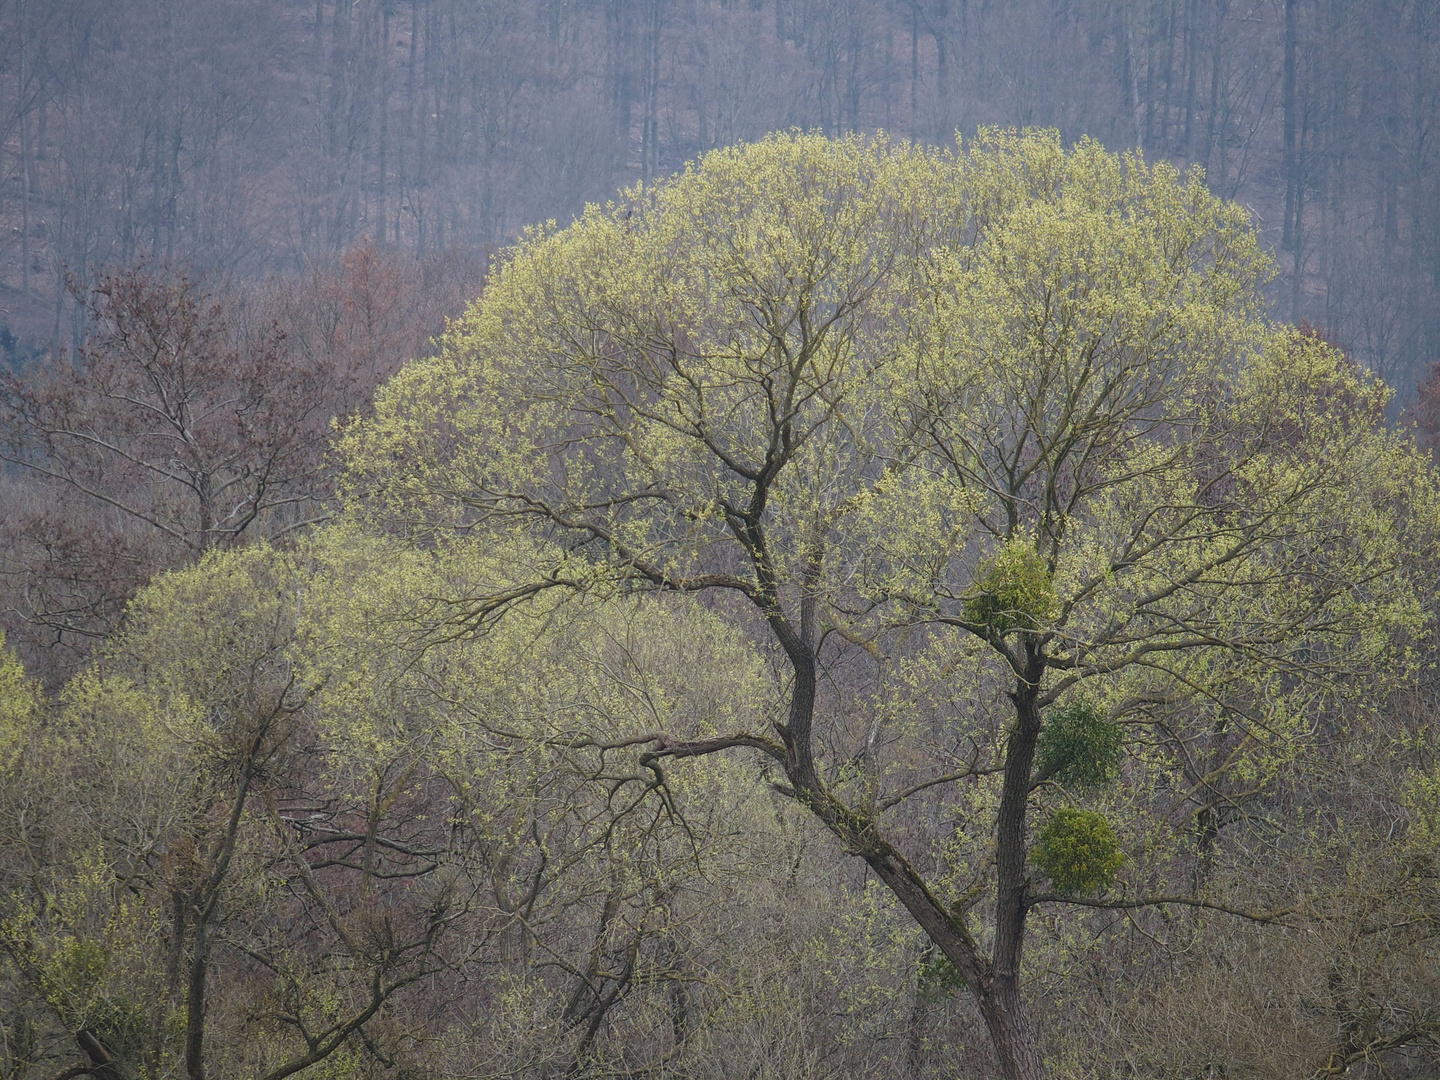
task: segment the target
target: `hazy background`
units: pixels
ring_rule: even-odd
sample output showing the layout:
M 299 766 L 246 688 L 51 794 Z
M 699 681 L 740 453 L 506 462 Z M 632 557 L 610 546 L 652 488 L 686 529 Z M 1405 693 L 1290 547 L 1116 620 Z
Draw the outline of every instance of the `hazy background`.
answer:
M 1440 84 L 1440 0 L 342 0 L 0 0 L 0 345 L 13 361 L 84 337 L 84 309 L 63 289 L 64 278 L 146 259 L 183 264 L 212 278 L 310 272 L 366 238 L 389 257 L 429 259 L 471 284 L 486 256 L 531 221 L 561 219 L 630 182 L 673 171 L 704 150 L 783 128 L 888 132 L 943 143 L 982 124 L 1058 126 L 1067 140 L 1093 134 L 1108 146 L 1204 167 L 1212 188 L 1249 206 L 1282 271 L 1273 288 L 1277 317 L 1307 322 L 1408 392 L 1440 355 L 1440 199 L 1435 125 Z

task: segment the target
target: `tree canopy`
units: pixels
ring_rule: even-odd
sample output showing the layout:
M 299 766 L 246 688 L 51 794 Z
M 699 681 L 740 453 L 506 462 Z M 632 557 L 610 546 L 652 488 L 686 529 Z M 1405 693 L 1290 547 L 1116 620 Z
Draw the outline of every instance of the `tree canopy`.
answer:
M 1201 177 L 1047 134 L 985 133 L 953 155 L 888 141 L 781 135 L 723 152 L 561 227 L 540 227 L 500 259 L 483 296 L 449 332 L 440 356 L 409 365 L 380 392 L 374 419 L 350 427 L 341 443 L 357 513 L 430 542 L 454 530 L 547 537 L 554 546 L 515 588 L 455 590 L 446 599 L 449 632 L 479 633 L 549 589 L 704 591 L 784 655 L 783 714 L 698 740 L 655 729 L 640 760 L 660 776 L 665 761 L 748 746 L 772 762 L 778 784 L 875 870 L 975 994 L 1006 1077 L 1044 1075 L 1021 997 L 1022 943 L 1032 909 L 1114 889 L 1130 904 L 1184 901 L 1126 881 L 1118 842 L 1099 811 L 1067 811 L 1066 761 L 1038 751 L 1048 722 L 1091 708 L 1114 760 L 1122 749 L 1194 814 L 1231 812 L 1326 711 L 1350 707 L 1405 666 L 1402 644 L 1426 624 L 1418 572 L 1435 557 L 1435 481 L 1419 454 L 1380 423 L 1387 390 L 1319 340 L 1268 324 L 1258 289 L 1271 270 L 1241 209 L 1211 196 Z M 912 798 L 942 784 L 964 789 L 962 828 L 991 841 L 964 855 L 977 890 L 961 895 L 890 838 Z M 857 699 L 832 674 L 857 649 L 873 662 Z M 1032 862 L 1036 814 L 1049 815 Z M 971 914 L 982 893 L 994 909 Z
M 1440 485 L 1429 459 L 1384 422 L 1387 388 L 1313 334 L 1270 324 L 1259 291 L 1270 271 L 1241 209 L 1212 197 L 1201 178 L 1046 133 L 988 131 L 949 154 L 888 140 L 786 135 L 717 153 L 563 226 L 539 227 L 498 260 L 485 291 L 430 358 L 408 363 L 336 438 L 341 504 L 317 527 L 194 545 L 203 555 L 141 588 L 93 661 L 51 698 L 0 646 L 0 1077 L 325 1076 L 701 1077 L 1338 1075 L 1363 1060 L 1415 1077 L 1440 1058 L 1437 732 L 1431 682 Z

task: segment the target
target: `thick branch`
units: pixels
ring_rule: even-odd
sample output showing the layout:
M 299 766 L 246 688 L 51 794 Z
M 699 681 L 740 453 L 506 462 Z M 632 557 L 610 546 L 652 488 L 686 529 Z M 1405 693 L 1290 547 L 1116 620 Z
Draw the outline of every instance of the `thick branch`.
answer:
M 1169 905 L 1216 911 L 1259 924 L 1280 923 L 1292 915 L 1303 915 L 1310 918 L 1303 904 L 1266 911 L 1255 911 L 1187 896 L 1163 896 L 1132 899 L 1102 899 L 1077 897 L 1053 893 L 1044 893 L 1027 898 L 1027 907 L 1033 907 L 1045 903 L 1060 903 L 1106 910 L 1131 910 Z

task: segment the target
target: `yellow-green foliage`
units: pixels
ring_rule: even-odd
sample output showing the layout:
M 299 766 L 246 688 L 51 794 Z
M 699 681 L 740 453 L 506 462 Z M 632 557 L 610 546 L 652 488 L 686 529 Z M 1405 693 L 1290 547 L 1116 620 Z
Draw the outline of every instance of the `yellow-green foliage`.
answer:
M 1117 871 L 1124 861 L 1109 820 L 1099 812 L 1061 807 L 1050 815 L 1031 850 L 1031 861 L 1045 874 L 1060 893 L 1077 896 L 1100 893 L 1109 889 Z
M 610 740 L 652 730 L 706 735 L 756 723 L 769 688 L 756 659 L 736 631 L 684 598 L 613 597 L 605 589 L 589 590 L 581 600 L 569 588 L 525 589 L 534 568 L 565 566 L 568 580 L 593 581 L 592 565 L 529 540 L 455 537 L 425 549 L 343 525 L 320 533 L 307 549 L 312 562 L 295 664 L 319 688 L 315 703 L 321 726 L 365 757 L 423 752 L 443 756 L 477 753 L 481 747 L 533 740 Z
M 766 575 L 824 598 L 853 592 L 928 609 L 954 604 L 986 633 L 1043 628 L 1077 656 L 1076 678 L 1119 664 L 1146 635 L 1195 643 L 1260 642 L 1264 661 L 1316 628 L 1369 658 L 1396 629 L 1415 626 L 1414 588 L 1375 588 L 1399 567 L 1384 490 L 1433 488 L 1413 454 L 1363 422 L 1380 390 L 1319 345 L 1269 331 L 1258 288 L 1271 270 L 1241 209 L 1211 196 L 1201 179 L 1084 141 L 1067 151 L 1054 133 L 986 132 L 952 156 L 888 141 L 785 135 L 708 155 L 684 173 L 587 212 L 571 226 L 538 228 L 500 260 L 484 295 L 452 329 L 439 356 L 411 364 L 380 393 L 373 419 L 351 424 L 340 441 L 354 510 L 430 536 L 449 525 L 486 521 L 492 538 L 538 520 L 586 544 L 595 564 L 581 571 L 570 546 L 530 547 L 530 578 L 598 582 L 605 573 L 692 584 L 720 567 L 737 585 L 759 589 L 754 560 L 736 559 L 737 521 L 763 476 Z M 1308 399 L 1317 400 L 1288 436 L 1335 451 L 1294 453 L 1276 435 Z M 1168 651 L 1146 676 L 1175 666 Z
M 1027 537 L 1017 537 L 1008 541 L 990 558 L 981 563 L 976 575 L 975 584 L 978 594 L 965 602 L 965 616 L 968 621 L 987 627 L 995 633 L 1002 635 L 1012 630 L 1039 630 L 1049 624 L 1059 613 L 1059 606 L 1048 566 Z
M 69 1033 L 87 1028 L 116 1054 L 127 1074 L 142 1079 L 170 1075 L 178 1068 L 185 1036 L 184 973 L 189 935 L 176 916 L 191 926 L 220 860 L 217 856 L 243 770 L 280 743 L 265 727 L 304 697 L 289 677 L 284 650 L 291 644 L 296 603 L 295 575 L 285 556 L 260 546 L 209 555 L 196 565 L 157 577 L 131 604 L 125 630 L 106 644 L 95 664 L 75 676 L 57 697 L 43 726 L 36 724 L 13 776 L 5 777 L 5 795 L 21 808 L 4 831 L 12 859 L 44 836 L 45 861 L 12 877 L 0 932 L 23 980 L 24 996 L 41 1003 Z M 218 909 L 228 916 L 273 883 L 274 853 L 252 862 L 255 835 L 242 819 L 239 836 L 224 855 L 232 874 Z M 224 1014 L 212 997 L 212 1016 Z
M 235 550 L 211 552 L 196 565 L 162 574 L 139 595 L 127 610 L 126 630 L 108 647 L 115 664 L 143 674 L 146 687 L 162 701 L 172 697 L 197 702 L 217 727 L 232 723 L 248 710 L 271 708 L 290 682 L 287 665 L 299 598 L 298 570 L 289 556 L 260 543 Z M 303 694 L 303 688 L 290 687 L 290 692 Z
M 588 210 L 570 226 L 537 228 L 498 261 L 484 294 L 449 332 L 439 356 L 409 365 L 380 392 L 373 418 L 352 423 L 340 439 L 351 511 L 439 552 L 447 529 L 482 525 L 509 578 L 473 556 L 474 605 L 435 603 L 430 630 L 466 634 L 486 619 L 486 599 L 525 582 L 606 591 L 616 578 L 772 596 L 787 618 L 812 601 L 818 621 L 878 649 L 894 627 L 967 624 L 987 639 L 979 659 L 942 640 L 948 713 L 931 698 L 887 704 L 894 771 L 922 768 L 924 717 L 961 717 L 960 739 L 998 760 L 1002 725 L 973 708 L 995 678 L 1013 679 L 1017 630 L 1042 650 L 1042 692 L 1105 699 L 1115 722 L 1164 712 L 1183 738 L 1229 701 L 1250 728 L 1229 770 L 1252 784 L 1305 733 L 1315 706 L 1401 675 L 1409 659 L 1393 646 L 1424 627 L 1422 568 L 1440 555 L 1440 501 L 1433 471 L 1415 449 L 1376 424 L 1386 390 L 1323 343 L 1269 325 L 1260 288 L 1272 271 L 1243 209 L 1213 196 L 1201 178 L 1085 141 L 1066 149 L 1057 133 L 988 131 L 949 154 L 891 141 L 787 134 L 708 155 L 682 173 Z M 1075 783 L 1113 772 L 1111 731 L 1095 728 L 1087 751 L 1041 751 Z M 461 598 L 460 576 L 428 595 Z
M 1412 770 L 1406 778 L 1401 791 L 1401 803 L 1409 817 L 1408 829 L 1405 838 L 1405 846 L 1428 871 L 1440 857 L 1440 818 L 1440 770 L 1433 767 L 1428 771 Z
M 109 837 L 121 844 L 132 842 L 140 845 L 185 824 L 199 811 L 192 802 L 215 747 L 212 729 L 206 724 L 204 710 L 184 693 L 160 693 L 124 674 L 89 671 L 77 676 L 65 689 L 55 727 L 55 744 L 64 745 L 76 766 L 89 766 L 86 782 L 93 786 L 92 800 L 105 807 Z
M 638 589 L 709 591 L 761 611 L 792 656 L 797 635 L 876 657 L 878 708 L 840 706 L 813 726 L 816 757 L 837 794 L 886 822 L 916 802 L 955 789 L 946 901 L 965 906 L 994 881 L 995 810 L 1008 748 L 1025 743 L 1004 691 L 1048 703 L 1038 763 L 1066 784 L 1092 787 L 1116 776 L 1120 725 L 1160 725 L 1165 739 L 1136 738 L 1135 782 L 1105 791 L 1135 855 L 1164 874 L 1167 860 L 1131 842 L 1147 782 L 1182 795 L 1195 781 L 1192 748 L 1213 748 L 1202 783 L 1244 799 L 1262 791 L 1314 728 L 1316 714 L 1399 685 L 1415 662 L 1400 646 L 1425 631 L 1429 568 L 1440 562 L 1440 488 L 1425 457 L 1380 425 L 1385 389 L 1323 343 L 1271 326 L 1260 289 L 1272 270 L 1242 209 L 1212 196 L 1201 176 L 1047 133 L 988 131 L 949 154 L 885 140 L 786 135 L 706 156 L 682 174 L 630 192 L 565 227 L 537 228 L 498 261 L 484 294 L 446 336 L 440 356 L 408 365 L 341 436 L 347 505 L 357 528 L 384 526 L 362 574 L 323 576 L 334 599 L 326 633 L 425 647 L 326 668 L 326 723 L 367 731 L 384 753 L 434 731 L 444 768 L 500 849 L 519 845 L 574 763 L 563 749 L 674 725 L 702 711 L 699 698 L 624 658 L 634 641 L 653 651 L 680 609 L 612 599 Z M 1033 857 L 1062 893 L 1108 888 L 1121 852 L 1103 816 L 1065 809 L 1045 823 Z M 738 649 L 744 703 L 716 714 L 715 730 L 771 731 L 756 704 L 778 691 Z M 422 601 L 390 605 L 386 570 Z M 561 605 L 550 592 L 583 591 L 595 607 Z M 733 702 L 731 683 L 714 677 L 704 693 Z M 513 793 L 534 811 L 496 810 Z M 1054 703 L 1095 701 L 1094 716 Z M 515 748 L 544 731 L 543 752 Z
M 95 852 L 85 852 L 67 865 L 66 870 L 39 898 L 29 898 L 18 892 L 7 898 L 6 913 L 0 920 L 0 941 L 34 991 L 71 1031 L 88 1029 L 125 1060 L 140 1062 L 145 1054 L 158 1047 L 173 1048 L 183 1033 L 183 1014 L 166 997 L 160 980 L 165 947 L 164 930 L 153 910 L 120 879 L 104 857 Z
M 926 317 L 918 306 L 926 292 L 920 260 L 950 224 L 933 202 L 955 166 L 936 152 L 879 139 L 778 135 L 754 145 L 714 152 L 686 172 L 587 213 L 565 229 L 537 229 L 500 261 L 482 297 L 447 336 L 441 356 L 410 365 L 379 394 L 374 419 L 349 427 L 341 441 L 356 509 L 430 527 L 479 518 L 503 529 L 534 515 L 563 512 L 604 539 L 589 550 L 623 570 L 636 564 L 678 580 L 702 570 L 729 539 L 724 507 L 743 504 L 755 473 L 775 469 L 766 503 L 774 572 L 792 577 L 837 523 L 853 516 L 856 558 L 875 550 L 861 533 L 883 516 L 861 514 L 865 496 L 883 480 L 913 379 L 903 349 Z M 923 503 L 909 520 L 918 543 L 935 532 L 936 515 Z M 606 446 L 606 454 L 570 453 L 578 439 Z M 637 501 L 624 493 L 637 486 L 648 493 Z
M 1304 738 L 1315 709 L 1401 676 L 1411 659 L 1394 647 L 1424 627 L 1422 570 L 1440 555 L 1440 490 L 1424 457 L 1378 424 L 1386 390 L 1322 342 L 1270 326 L 1260 288 L 1272 271 L 1243 209 L 1213 196 L 1201 178 L 1085 141 L 1066 149 L 1057 133 L 987 131 L 950 154 L 891 141 L 787 134 L 708 155 L 682 173 L 593 208 L 569 226 L 537 228 L 498 261 L 484 294 L 446 336 L 440 355 L 408 365 L 340 439 L 354 518 L 383 520 L 390 536 L 422 536 L 422 550 L 378 556 L 363 588 L 384 595 L 384 569 L 402 578 L 446 548 L 447 529 L 467 527 L 435 601 L 407 641 L 482 629 L 490 601 L 526 584 L 613 593 L 616 579 L 771 595 L 788 619 L 812 601 L 817 622 L 883 652 L 896 628 L 964 624 L 985 639 L 976 652 L 935 632 L 935 670 L 917 687 L 896 686 L 879 719 L 884 784 L 925 772 L 929 731 L 947 725 L 992 766 L 1004 756 L 1003 722 L 974 704 L 1017 673 L 1019 631 L 1040 651 L 1042 693 L 1106 701 L 1108 723 L 1165 719 L 1186 741 L 1228 704 L 1245 733 L 1226 773 L 1252 789 Z M 1053 715 L 1040 763 L 1079 785 L 1114 774 L 1115 729 L 1092 725 L 1082 734 Z M 526 671 L 523 634 L 551 617 L 543 592 L 488 646 Z M 529 695 L 527 706 L 467 697 L 469 714 L 573 717 Z M 498 661 L 468 684 L 506 686 Z M 636 731 L 640 716 L 606 706 Z M 378 708 L 334 715 L 409 715 Z
M 38 684 L 26 677 L 23 668 L 13 653 L 6 649 L 4 634 L 0 631 L 0 772 L 10 767 L 21 750 L 40 711 L 41 698 Z

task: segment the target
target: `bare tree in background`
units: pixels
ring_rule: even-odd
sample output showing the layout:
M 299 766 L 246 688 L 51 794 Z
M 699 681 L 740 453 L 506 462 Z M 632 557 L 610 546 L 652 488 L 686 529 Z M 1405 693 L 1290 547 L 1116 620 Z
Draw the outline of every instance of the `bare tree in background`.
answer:
M 0 564 L 10 641 L 56 676 L 86 654 L 92 643 L 114 631 L 127 599 L 159 570 L 190 562 L 208 549 L 232 546 L 255 536 L 277 541 L 327 515 L 330 487 L 324 459 L 332 419 L 361 410 L 377 384 L 427 347 L 427 340 L 473 289 L 480 269 L 453 262 L 417 263 L 383 256 L 365 244 L 303 282 L 277 282 L 246 297 L 149 266 L 101 276 L 95 288 L 76 297 L 94 328 L 73 363 L 63 359 L 0 375 L 0 457 L 11 465 L 0 522 L 6 554 Z

